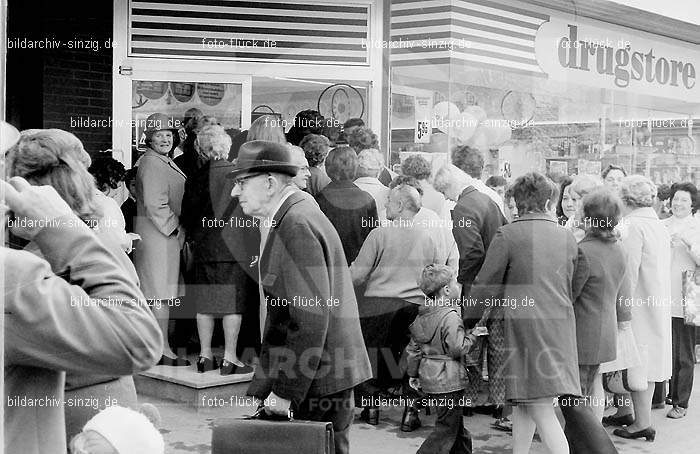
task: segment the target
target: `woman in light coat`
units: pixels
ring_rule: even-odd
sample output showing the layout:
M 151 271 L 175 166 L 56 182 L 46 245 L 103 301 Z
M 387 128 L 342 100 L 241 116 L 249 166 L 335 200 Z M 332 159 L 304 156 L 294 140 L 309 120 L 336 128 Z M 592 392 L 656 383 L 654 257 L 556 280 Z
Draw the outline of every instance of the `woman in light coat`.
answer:
M 700 221 L 693 216 L 697 202 L 698 191 L 694 184 L 687 182 L 672 184 L 670 197 L 672 216 L 661 221 L 667 228 L 671 237 L 672 259 L 671 269 L 672 321 L 672 342 L 673 354 L 672 377 L 670 383 L 669 396 L 673 407 L 667 414 L 668 418 L 679 419 L 686 415 L 693 384 L 695 361 L 695 325 L 685 325 L 683 293 L 683 271 L 695 271 L 700 264 Z
M 651 426 L 651 405 L 655 382 L 661 382 L 671 378 L 671 320 L 670 293 L 671 240 L 668 232 L 652 207 L 656 189 L 651 181 L 639 174 L 623 178 L 620 193 L 625 206 L 624 210 L 622 243 L 627 255 L 627 272 L 631 279 L 632 299 L 624 302 L 631 307 L 633 333 L 642 357 L 646 356 L 646 377 L 649 384 L 646 390 L 631 393 L 631 403 L 627 398 L 614 416 L 606 418 L 607 423 L 628 426 L 614 431 L 615 435 L 625 438 L 646 438 L 649 442 L 655 439 L 655 431 Z
M 145 132 L 148 150 L 140 159 L 136 178 L 137 194 L 137 216 L 133 230 L 143 238 L 134 251 L 134 260 L 143 292 L 159 322 L 163 339 L 163 353 L 159 364 L 173 366 L 189 366 L 189 361 L 177 357 L 170 347 L 168 340 L 169 307 L 180 302 L 177 298 L 185 293 L 180 288 L 180 250 L 184 242 L 184 232 L 180 225 L 180 213 L 186 177 L 169 156 L 178 139 L 176 127 L 171 118 L 161 114 L 154 114 L 148 117 Z

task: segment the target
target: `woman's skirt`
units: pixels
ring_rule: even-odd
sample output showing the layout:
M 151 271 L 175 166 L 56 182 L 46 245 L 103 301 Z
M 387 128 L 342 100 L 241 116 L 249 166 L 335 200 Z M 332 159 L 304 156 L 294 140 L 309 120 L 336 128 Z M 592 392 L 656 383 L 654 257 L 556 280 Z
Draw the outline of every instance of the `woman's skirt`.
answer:
M 197 313 L 219 315 L 242 314 L 246 312 L 247 306 L 257 295 L 255 282 L 241 267 L 238 263 L 230 262 L 200 262 L 193 265 L 192 282 L 188 284 L 187 292 L 195 303 Z

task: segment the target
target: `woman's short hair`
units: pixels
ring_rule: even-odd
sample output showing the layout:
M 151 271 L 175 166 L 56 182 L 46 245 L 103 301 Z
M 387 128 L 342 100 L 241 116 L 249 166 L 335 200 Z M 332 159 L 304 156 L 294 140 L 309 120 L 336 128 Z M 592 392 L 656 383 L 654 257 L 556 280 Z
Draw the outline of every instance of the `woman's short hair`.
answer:
M 556 210 L 557 219 L 561 219 L 565 216 L 563 212 L 562 205 L 563 198 L 565 191 L 568 186 L 572 184 L 573 178 L 569 176 L 564 176 L 560 179 L 559 188 L 559 193 L 557 201 Z
M 351 181 L 355 179 L 357 163 L 357 155 L 353 149 L 347 146 L 340 146 L 332 150 L 328 155 L 326 159 L 326 174 L 334 181 Z
M 698 189 L 693 183 L 689 182 L 678 182 L 680 183 L 675 183 L 671 186 L 669 199 L 671 203 L 676 192 L 680 191 L 689 192 L 691 199 L 691 209 L 693 214 L 697 211 L 698 195 Z
M 95 200 L 96 185 L 93 177 L 82 163 L 78 162 L 75 142 L 71 140 L 67 141 L 65 134 L 71 134 L 63 131 L 52 129 L 39 131 L 23 137 L 12 149 L 13 158 L 9 168 L 10 176 L 21 176 L 34 185 L 51 185 L 67 203 L 78 217 L 86 221 L 99 219 L 102 215 Z
M 430 264 L 423 269 L 417 283 L 422 292 L 430 299 L 434 299 L 439 290 L 450 283 L 454 276 L 454 271 L 446 265 L 442 264 Z
M 471 177 L 479 179 L 483 171 L 484 165 L 484 158 L 481 152 L 477 149 L 465 145 L 454 148 L 451 154 L 451 159 L 453 164 Z
M 392 189 L 398 186 L 405 185 L 415 188 L 419 195 L 422 197 L 424 193 L 423 189 L 418 179 L 412 176 L 406 175 L 397 175 L 389 184 L 389 188 Z
M 577 194 L 582 197 L 596 189 L 604 185 L 602 179 L 596 176 L 592 175 L 585 174 L 581 174 L 574 177 L 569 190 Z
M 329 152 L 330 142 L 328 138 L 322 135 L 314 134 L 307 134 L 301 141 L 299 145 L 304 151 L 310 167 L 317 167 L 324 162 Z
M 268 141 L 278 143 L 285 143 L 287 142 L 281 120 L 277 116 L 269 115 L 262 115 L 254 121 L 249 128 L 247 134 L 247 141 L 260 140 Z
M 530 172 L 517 178 L 512 187 L 512 193 L 515 200 L 519 215 L 521 216 L 529 212 L 538 213 L 543 213 L 547 211 L 546 203 L 548 199 L 551 203 L 558 199 L 558 195 L 559 190 L 555 183 L 545 176 L 537 172 Z
M 438 169 L 433 179 L 433 187 L 439 192 L 444 194 L 454 185 L 462 185 L 465 187 L 469 185 L 469 176 L 452 164 L 447 164 Z
M 105 192 L 110 188 L 112 189 L 116 189 L 121 181 L 124 181 L 126 171 L 123 164 L 110 156 L 103 156 L 95 159 L 88 170 L 93 175 L 97 187 L 100 191 Z
M 87 169 L 92 165 L 92 161 L 91 157 L 84 147 L 80 139 L 73 134 L 67 131 L 54 128 L 49 129 L 29 129 L 21 132 L 21 136 L 28 138 L 37 134 L 44 136 L 49 133 L 52 138 L 52 141 L 66 153 L 70 154 Z
M 401 170 L 404 175 L 411 176 L 419 180 L 429 180 L 432 170 L 431 164 L 423 157 L 418 155 L 414 155 L 406 158 L 401 166 Z
M 391 192 L 401 203 L 404 207 L 415 213 L 416 213 L 422 208 L 422 195 L 415 186 L 405 183 L 401 183 L 393 186 L 392 185 Z
M 383 159 L 380 151 L 376 149 L 366 149 L 361 151 L 358 155 L 356 178 L 363 177 L 371 177 L 376 178 L 383 167 Z
M 608 188 L 603 187 L 596 189 L 589 193 L 582 199 L 583 220 L 583 227 L 588 233 L 607 241 L 615 241 L 619 236 L 615 230 L 614 230 L 620 220 L 622 212 L 622 202 L 619 196 L 614 192 Z
M 493 188 L 496 187 L 507 186 L 507 180 L 503 177 L 499 175 L 493 175 L 488 178 L 485 182 L 486 186 Z
M 228 156 L 232 142 L 231 138 L 226 132 L 222 126 L 212 124 L 205 127 L 198 132 L 195 141 L 199 153 L 208 158 L 213 160 L 226 159 Z
M 353 130 L 347 138 L 348 145 L 358 153 L 364 149 L 371 148 L 379 149 L 379 144 L 378 137 L 371 129 L 364 127 L 360 127 Z
M 610 164 L 603 170 L 601 175 L 604 180 L 612 170 L 617 170 L 623 173 L 624 176 L 627 176 L 625 169 L 621 166 Z
M 657 192 L 657 189 L 653 182 L 646 177 L 641 175 L 633 175 L 623 178 L 620 189 L 620 193 L 623 203 L 627 206 L 634 208 L 651 207 L 655 196 Z

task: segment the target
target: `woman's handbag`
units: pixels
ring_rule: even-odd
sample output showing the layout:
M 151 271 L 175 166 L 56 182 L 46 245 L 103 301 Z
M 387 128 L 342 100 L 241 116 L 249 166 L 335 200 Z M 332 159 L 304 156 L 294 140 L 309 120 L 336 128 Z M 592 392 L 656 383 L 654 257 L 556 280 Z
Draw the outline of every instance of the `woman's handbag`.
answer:
M 603 386 L 606 391 L 617 394 L 625 394 L 631 392 L 636 392 L 646 390 L 648 385 L 646 373 L 647 361 L 647 352 L 645 346 L 638 346 L 631 328 L 623 329 L 618 332 L 617 352 L 617 356 L 615 360 L 601 365 L 601 370 L 611 370 L 613 371 L 603 373 Z
M 686 325 L 696 326 L 700 326 L 700 303 L 698 303 L 698 297 L 700 294 L 700 287 L 697 283 L 697 280 L 700 276 L 694 269 L 689 271 L 684 271 L 682 277 L 682 304 L 684 321 Z

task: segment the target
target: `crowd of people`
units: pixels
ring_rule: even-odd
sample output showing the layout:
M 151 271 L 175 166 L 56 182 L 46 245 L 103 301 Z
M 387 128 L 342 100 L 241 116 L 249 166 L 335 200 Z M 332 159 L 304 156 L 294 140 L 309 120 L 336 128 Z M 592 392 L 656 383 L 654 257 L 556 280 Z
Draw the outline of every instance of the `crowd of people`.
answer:
M 480 400 L 496 409 L 493 428 L 512 432 L 514 454 L 528 453 L 536 429 L 550 453 L 618 452 L 603 425 L 617 426 L 615 437 L 655 440 L 651 409 L 671 406 L 667 416 L 678 420 L 686 415 L 693 382 L 695 331 L 686 295 L 700 261 L 700 222 L 696 217 L 698 190 L 690 181 L 673 184 L 664 196 L 648 178 L 611 165 L 600 175 L 557 176 L 531 172 L 509 181 L 499 175 L 485 177 L 483 153 L 466 145 L 450 149 L 450 163 L 435 169 L 421 154 L 406 158 L 398 175 L 388 168 L 376 135 L 359 119 L 350 119 L 340 131 L 314 110 L 300 112 L 287 133 L 273 115 L 263 115 L 234 137 L 213 118 L 195 110 L 186 112 L 183 130 L 172 129 L 173 119 L 160 113 L 149 117 L 145 134 L 146 150 L 129 170 L 109 156 L 91 157 L 73 134 L 60 130 L 29 130 L 5 140 L 3 154 L 9 240 L 2 250 L 6 285 L 6 394 L 10 397 L 50 395 L 65 397 L 112 396 L 118 405 L 135 408 L 138 400 L 131 375 L 156 365 L 196 368 L 199 373 L 253 374 L 249 391 L 269 414 L 333 423 L 336 454 L 349 453 L 349 429 L 359 408 L 361 422 L 377 425 L 385 402 L 402 402 L 401 431 L 412 431 L 421 426 L 420 411 L 434 408 L 437 425 L 418 453 L 472 453 L 471 435 L 462 422 L 463 409 Z M 37 413 L 6 406 L 6 452 L 65 452 L 66 440 L 81 440 L 99 409 L 55 408 Z M 182 305 L 190 305 L 196 325 L 196 364 L 192 365 L 180 340 L 173 340 L 171 316 Z M 616 371 L 634 368 L 645 384 L 618 396 L 605 392 Z M 224 352 L 218 357 L 216 328 L 221 318 Z M 616 413 L 603 417 L 606 407 L 617 407 Z

